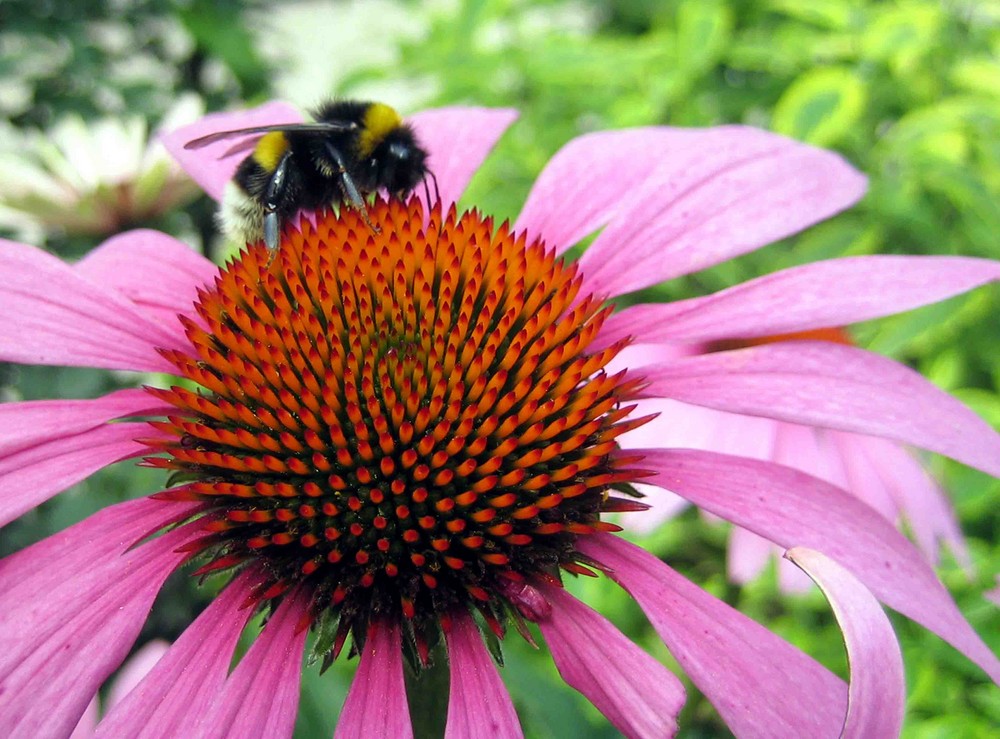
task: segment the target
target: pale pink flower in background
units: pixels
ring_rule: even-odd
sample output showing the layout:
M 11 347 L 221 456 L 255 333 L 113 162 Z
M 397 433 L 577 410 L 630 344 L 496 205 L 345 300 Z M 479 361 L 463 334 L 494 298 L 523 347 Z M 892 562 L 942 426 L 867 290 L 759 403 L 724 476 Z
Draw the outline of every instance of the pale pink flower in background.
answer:
M 146 643 L 127 659 L 111 683 L 106 700 L 102 704 L 96 695 L 90 702 L 72 734 L 70 739 L 88 739 L 94 736 L 99 717 L 107 713 L 135 688 L 142 679 L 147 675 L 169 648 L 169 643 L 159 638 Z
M 652 421 L 623 437 L 622 446 L 642 448 L 653 444 L 710 450 L 774 462 L 806 472 L 850 492 L 900 528 L 904 521 L 929 564 L 939 565 L 943 543 L 967 573 L 971 573 L 969 554 L 949 499 L 912 453 L 889 439 L 827 428 L 796 424 L 753 415 L 742 415 L 667 399 L 642 402 L 638 412 L 660 414 Z M 727 563 L 730 580 L 743 585 L 758 577 L 772 559 L 777 561 L 779 587 L 790 592 L 809 588 L 809 580 L 791 563 L 782 559 L 782 548 L 737 525 L 730 533 Z M 850 345 L 851 341 L 844 330 L 829 329 L 749 341 L 732 340 L 698 344 L 679 343 L 628 347 L 621 360 L 633 367 L 768 342 L 827 341 Z M 656 494 L 644 500 L 652 507 L 642 516 L 623 516 L 620 522 L 628 530 L 644 535 L 656 529 L 689 505 L 680 496 Z M 646 311 L 646 306 L 622 311 L 611 320 L 628 322 L 632 313 Z M 725 290 L 716 300 L 725 299 Z
M 232 580 L 149 673 L 97 726 L 97 736 L 128 736 L 150 725 L 166 736 L 288 737 L 295 722 L 304 647 L 312 625 L 335 657 L 350 636 L 360 663 L 337 724 L 337 737 L 411 736 L 402 664 L 426 662 L 429 640 L 442 633 L 452 677 L 446 737 L 521 736 L 518 719 L 480 633 L 535 624 L 563 677 L 630 738 L 673 735 L 685 692 L 678 678 L 560 585 L 560 572 L 601 571 L 631 593 L 684 671 L 738 736 L 794 737 L 898 732 L 905 697 L 897 648 L 875 598 L 935 631 L 998 680 L 1000 661 L 972 630 L 919 551 L 874 508 L 836 486 L 783 465 L 653 440 L 642 450 L 622 449 L 616 439 L 640 424 L 631 402 L 664 399 L 803 425 L 895 439 L 1000 475 L 1000 436 L 965 407 L 911 370 L 861 349 L 819 341 L 761 345 L 606 371 L 629 341 L 659 342 L 673 326 L 690 342 L 771 335 L 852 323 L 932 302 L 1000 279 L 1000 263 L 953 257 L 872 257 L 836 260 L 769 275 L 728 295 L 633 310 L 627 331 L 602 301 L 730 259 L 830 217 L 862 196 L 865 180 L 836 155 L 750 128 L 626 130 L 580 136 L 555 155 L 534 185 L 512 234 L 475 214 L 448 211 L 513 115 L 510 111 L 465 108 L 427 111 L 409 119 L 429 152 L 444 208 L 430 210 L 417 198 L 372 204 L 373 234 L 353 211 L 314 214 L 288 230 L 273 264 L 258 244 L 221 271 L 171 237 L 148 231 L 120 234 L 71 267 L 28 245 L 0 243 L 0 360 L 172 373 L 202 385 L 125 390 L 98 399 L 40 401 L 0 405 L 0 521 L 8 522 L 104 466 L 130 457 L 182 473 L 173 488 L 110 508 L 0 562 L 0 731 L 8 736 L 68 735 L 100 685 L 128 653 L 159 588 L 170 572 L 193 557 L 203 573 L 230 571 Z M 642 479 L 784 547 L 823 586 L 844 628 L 853 677 L 850 688 L 806 654 L 699 588 L 645 550 L 617 536 L 601 514 L 645 508 L 615 487 Z M 216 115 L 171 135 L 166 143 L 209 194 L 218 197 L 237 163 L 212 149 L 185 153 L 182 143 L 212 131 L 293 120 L 297 114 L 276 103 L 244 114 Z M 230 672 L 236 641 L 258 608 L 271 614 L 250 649 Z M 601 228 L 578 263 L 563 264 L 554 257 Z

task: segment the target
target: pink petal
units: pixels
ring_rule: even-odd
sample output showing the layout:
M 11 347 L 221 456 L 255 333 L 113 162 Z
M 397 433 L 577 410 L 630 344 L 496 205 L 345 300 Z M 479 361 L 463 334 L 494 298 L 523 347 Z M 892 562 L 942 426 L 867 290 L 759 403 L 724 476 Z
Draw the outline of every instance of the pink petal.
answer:
M 762 337 L 845 325 L 901 312 L 948 298 L 1000 279 L 1000 262 L 984 259 L 938 256 L 900 256 L 878 255 L 835 259 L 796 267 L 761 277 L 708 296 L 686 301 L 681 312 L 673 305 L 654 304 L 634 306 L 612 316 L 602 328 L 602 341 L 610 342 L 626 335 L 636 336 L 643 342 L 703 342 L 726 339 Z
M 5 699 L 0 704 L 0 736 L 68 736 L 99 687 L 127 655 L 165 578 L 182 562 L 186 555 L 176 550 L 194 534 L 191 525 L 178 528 L 130 550 L 135 541 L 158 527 L 167 526 L 194 508 L 142 500 L 112 506 L 66 530 L 0 561 L 0 691 Z
M 445 739 L 500 739 L 519 738 L 523 736 L 512 702 L 472 617 L 465 611 L 458 611 L 453 615 L 452 628 L 446 635 L 448 653 L 450 664 L 450 692 Z
M 655 531 L 667 521 L 671 520 L 691 505 L 685 499 L 662 490 L 636 483 L 635 488 L 646 497 L 641 501 L 651 507 L 645 511 L 619 515 L 615 522 L 624 527 L 627 531 L 642 535 L 648 535 Z
M 685 701 L 685 690 L 677 677 L 634 644 L 605 618 L 579 601 L 560 587 L 540 584 L 539 589 L 552 606 L 550 617 L 539 620 L 538 624 L 558 669 L 565 682 L 586 696 L 616 728 L 627 736 L 654 739 L 676 735 L 677 717 Z
M 534 183 L 515 225 L 517 231 L 525 230 L 530 237 L 542 237 L 550 247 L 561 253 L 609 222 L 653 171 L 664 162 L 655 152 L 667 151 L 679 136 L 682 140 L 693 132 L 667 128 L 639 128 L 630 130 L 604 131 L 586 134 L 569 141 L 551 158 Z
M 703 269 L 800 231 L 850 206 L 863 194 L 867 181 L 838 155 L 751 128 L 732 126 L 701 130 L 675 130 L 671 142 L 647 153 L 663 164 L 640 186 L 634 189 L 609 224 L 583 255 L 579 263 L 589 291 L 611 296 L 624 294 L 662 281 Z M 622 181 L 622 189 L 634 188 L 633 183 Z
M 392 737 L 396 739 L 412 739 L 413 735 L 409 714 L 403 673 L 400 626 L 395 622 L 383 621 L 371 626 L 361 654 L 361 660 L 339 718 L 334 739 L 367 739 L 371 737 Z
M 162 639 L 154 639 L 149 641 L 133 653 L 124 664 L 119 672 L 112 681 L 108 695 L 106 713 L 124 699 L 153 669 L 171 647 L 170 643 Z
M 99 705 L 98 696 L 95 694 L 81 716 L 69 739 L 89 739 L 94 736 L 94 732 L 98 721 L 99 713 Z
M 176 317 L 178 313 L 192 314 L 197 288 L 212 284 L 219 271 L 218 267 L 183 243 L 165 234 L 150 230 L 134 230 L 114 236 L 86 255 L 76 266 L 76 271 L 95 283 L 115 290 L 182 336 L 184 336 Z
M 149 453 L 149 447 L 133 440 L 139 437 L 150 437 L 151 429 L 146 423 L 114 423 L 95 427 L 64 438 L 58 438 L 3 456 L 0 460 L 0 525 L 4 525 L 31 509 L 106 466 L 125 459 Z
M 795 547 L 785 555 L 815 580 L 829 600 L 843 633 L 851 673 L 846 721 L 841 736 L 845 739 L 864 739 L 868 737 L 899 737 L 903 720 L 906 694 L 902 655 L 890 622 L 872 594 L 848 571 L 820 553 L 811 549 Z
M 799 739 L 832 735 L 841 724 L 846 708 L 846 688 L 838 678 L 789 643 L 690 582 L 648 552 L 614 535 L 599 533 L 578 538 L 578 550 L 611 569 L 608 575 L 626 589 L 636 600 L 685 672 L 707 697 L 737 736 Z
M 305 615 L 309 600 L 307 592 L 301 591 L 285 598 L 246 654 L 240 661 L 212 706 L 200 718 L 198 728 L 186 735 L 202 738 L 276 739 L 292 736 L 298 709 L 303 653 L 308 629 L 299 627 L 300 619 Z
M 242 574 L 223 590 L 183 633 L 147 676 L 113 708 L 99 725 L 96 736 L 101 737 L 145 736 L 150 727 L 156 727 L 157 736 L 189 735 L 196 720 L 203 714 L 225 682 L 237 642 L 253 610 L 240 606 L 260 581 L 259 573 L 250 571 Z
M 657 474 L 647 480 L 683 496 L 700 507 L 744 527 L 784 547 L 804 546 L 816 549 L 852 570 L 883 602 L 938 634 L 983 668 L 995 681 L 1000 680 L 1000 662 L 972 629 L 916 548 L 877 512 L 842 490 L 802 472 L 766 462 L 696 450 L 651 450 L 642 461 L 643 467 Z
M 1000 607 L 1000 575 L 996 579 L 997 585 L 996 587 L 984 593 L 984 597 Z
M 733 412 L 886 437 L 934 451 L 1000 477 L 1000 435 L 965 406 L 930 383 L 917 373 L 893 361 L 857 348 L 819 341 L 790 341 L 681 359 L 666 365 L 641 369 L 649 386 L 644 393 Z
M 856 447 L 840 445 L 835 441 L 840 437 L 851 437 L 857 439 L 871 439 L 876 438 L 780 422 L 776 422 L 780 429 L 778 449 L 773 461 L 808 473 L 850 492 L 857 498 L 876 510 L 888 521 L 898 525 L 899 511 L 895 501 L 880 480 L 879 471 L 868 458 L 855 454 Z M 799 439 L 799 443 L 794 443 L 795 437 Z
M 187 143 L 212 133 L 266 125 L 302 122 L 303 116 L 295 107 L 283 102 L 271 102 L 252 109 L 211 114 L 192 124 L 187 125 L 162 135 L 161 140 L 167 150 L 179 163 L 184 170 L 215 200 L 221 200 L 225 186 L 231 179 L 247 152 L 225 156 L 233 145 L 239 142 L 238 138 L 222 140 L 199 149 L 190 150 L 183 148 Z
M 884 439 L 832 431 L 844 457 L 864 457 L 884 488 L 906 520 L 914 538 L 930 563 L 937 564 L 940 559 L 939 542 L 945 542 L 960 565 L 971 574 L 972 568 L 968 551 L 953 509 L 946 495 L 915 458 L 900 445 Z
M 429 153 L 428 167 L 436 179 L 445 213 L 452 203 L 457 202 L 472 176 L 503 133 L 517 117 L 517 111 L 512 109 L 468 107 L 448 107 L 418 112 L 406 120 L 412 126 L 419 140 Z M 421 187 L 416 190 L 423 199 Z
M 171 372 L 173 367 L 156 353 L 155 348 L 183 348 L 176 334 L 148 317 L 128 300 L 95 284 L 55 257 L 33 247 L 0 240 L 0 302 L 4 309 L 4 320 L 0 322 L 0 360 L 31 364 L 50 364 L 161 372 Z
M 728 539 L 727 562 L 727 573 L 730 580 L 737 584 L 744 585 L 756 579 L 764 570 L 778 549 L 769 541 L 741 527 L 733 526 Z
M 113 419 L 140 414 L 159 409 L 163 405 L 141 389 L 125 389 L 91 400 L 50 400 L 0 403 L 0 459 L 10 454 L 59 437 L 67 437 L 104 424 Z

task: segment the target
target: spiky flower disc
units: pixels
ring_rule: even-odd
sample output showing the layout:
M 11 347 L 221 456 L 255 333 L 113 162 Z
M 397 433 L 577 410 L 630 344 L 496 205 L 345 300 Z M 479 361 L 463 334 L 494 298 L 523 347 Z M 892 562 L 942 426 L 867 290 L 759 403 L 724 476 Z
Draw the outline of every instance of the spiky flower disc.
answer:
M 176 438 L 164 446 L 169 455 L 148 462 L 177 471 L 184 484 L 165 495 L 205 501 L 207 537 L 198 544 L 210 571 L 256 560 L 272 577 L 260 599 L 273 597 L 301 582 L 313 589 L 313 614 L 336 614 L 341 635 L 363 633 L 369 621 L 383 614 L 408 621 L 417 635 L 436 628 L 455 609 L 475 605 L 491 624 L 502 623 L 514 591 L 538 577 L 552 582 L 560 568 L 582 572 L 575 537 L 615 527 L 600 520 L 601 511 L 631 506 L 608 496 L 609 487 L 637 477 L 617 448 L 616 437 L 638 422 L 626 420 L 638 381 L 604 371 L 620 346 L 587 352 L 609 310 L 595 297 L 578 295 L 580 280 L 573 265 L 479 216 L 432 213 L 428 227 L 419 201 L 378 203 L 369 212 L 379 231 L 374 234 L 351 209 L 287 231 L 275 259 L 259 244 L 223 269 L 213 288 L 199 293 L 197 321 L 184 321 L 193 353 L 164 353 L 198 389 L 149 390 L 179 411 L 157 427 Z

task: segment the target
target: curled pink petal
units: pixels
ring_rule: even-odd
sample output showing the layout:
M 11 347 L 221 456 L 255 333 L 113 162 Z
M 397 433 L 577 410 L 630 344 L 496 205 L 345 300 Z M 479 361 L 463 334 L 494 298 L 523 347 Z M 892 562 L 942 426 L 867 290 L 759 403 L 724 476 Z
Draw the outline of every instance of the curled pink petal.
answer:
M 239 139 L 226 139 L 198 149 L 185 149 L 185 144 L 212 133 L 259 126 L 302 122 L 303 116 L 297 109 L 285 102 L 270 102 L 255 108 L 239 111 L 210 114 L 193 123 L 163 134 L 161 140 L 167 150 L 190 176 L 215 200 L 221 200 L 225 186 L 232 178 L 238 166 L 247 153 L 226 155 Z
M 515 229 L 544 238 L 548 246 L 561 253 L 609 222 L 619 208 L 633 196 L 637 188 L 663 161 L 663 156 L 678 136 L 692 133 L 675 129 L 650 127 L 626 130 L 593 132 L 577 137 L 566 144 L 551 158 L 535 181 L 515 225 Z
M 643 368 L 647 395 L 665 397 L 727 411 L 885 437 L 934 451 L 1000 477 L 1000 435 L 959 401 L 934 386 L 918 373 L 893 361 L 858 348 L 820 341 L 790 341 L 686 358 L 664 365 Z
M 512 702 L 472 617 L 466 611 L 458 611 L 453 618 L 451 631 L 446 633 L 450 670 L 450 690 L 445 739 L 517 739 L 523 736 Z
M 156 353 L 156 348 L 180 348 L 177 335 L 149 317 L 123 297 L 103 289 L 76 273 L 69 265 L 37 248 L 0 240 L 0 302 L 4 309 L 4 319 L 0 324 L 0 360 L 30 364 L 49 364 L 147 371 L 172 371 L 172 366 Z
M 984 259 L 942 256 L 908 256 L 876 255 L 827 260 L 788 269 L 758 278 L 705 297 L 685 301 L 680 311 L 677 304 L 647 304 L 627 308 L 609 319 L 602 328 L 602 341 L 609 343 L 628 335 L 640 337 L 643 342 L 705 342 L 737 338 L 744 339 L 777 335 L 845 325 L 897 313 L 942 300 L 1000 279 L 1000 262 Z
M 428 167 L 436 179 L 445 213 L 452 203 L 457 202 L 472 176 L 503 133 L 519 115 L 515 109 L 468 107 L 449 107 L 418 112 L 408 117 L 407 121 L 413 128 L 421 145 L 429 152 Z M 417 194 L 423 199 L 422 188 L 418 187 Z
M 245 739 L 279 739 L 292 736 L 298 708 L 303 654 L 307 629 L 298 627 L 309 601 L 306 591 L 300 590 L 284 599 L 244 657 L 240 661 L 211 706 L 199 718 L 197 727 L 185 735 L 202 739 L 222 739 L 226 737 Z
M 839 156 L 756 129 L 733 126 L 702 130 L 677 130 L 674 145 L 647 154 L 663 163 L 631 196 L 581 258 L 580 267 L 590 291 L 611 296 L 620 295 L 719 263 L 795 233 L 852 205 L 864 192 L 867 180 Z
M 0 561 L 0 719 L 0 736 L 68 736 L 101 684 L 126 657 L 165 578 L 180 564 L 186 555 L 176 550 L 194 534 L 191 526 L 182 526 L 125 553 L 137 538 L 176 519 L 178 512 L 193 510 L 189 507 L 144 500 L 115 505 L 56 535 Z
M 831 727 L 840 725 L 846 710 L 847 689 L 841 680 L 789 643 L 682 577 L 652 554 L 616 536 L 600 533 L 579 538 L 579 550 L 610 569 L 608 574 L 634 597 L 687 675 L 710 700 L 736 736 L 796 739 L 829 735 Z
M 191 314 L 198 287 L 212 283 L 219 272 L 218 267 L 183 243 L 165 234 L 145 229 L 131 231 L 114 236 L 89 253 L 75 265 L 75 270 L 93 282 L 113 289 L 162 322 L 183 335 L 176 317 L 178 313 Z
M 150 436 L 150 427 L 143 423 L 115 423 L 97 426 L 63 438 L 58 437 L 0 457 L 0 525 L 4 525 L 100 469 L 119 461 L 149 453 L 149 447 L 134 440 L 139 436 Z
M 787 558 L 800 567 L 818 584 L 828 599 L 841 628 L 847 650 L 850 672 L 847 716 L 841 736 L 845 739 L 864 739 L 868 737 L 899 737 L 905 709 L 905 682 L 902 656 L 891 624 L 875 598 L 852 574 L 832 560 L 817 551 L 796 546 L 786 553 Z
M 372 625 L 361 653 L 361 659 L 336 727 L 335 739 L 366 739 L 377 736 L 412 739 L 413 735 L 410 719 L 403 674 L 400 626 L 395 622 L 383 621 Z
M 238 577 L 224 589 L 183 633 L 139 684 L 111 709 L 98 726 L 96 737 L 142 736 L 147 727 L 155 726 L 160 735 L 190 735 L 190 728 L 196 719 L 203 714 L 225 682 L 238 639 L 253 610 L 240 606 L 260 580 L 258 573 L 248 571 Z
M 970 626 L 918 550 L 881 515 L 851 495 L 823 481 L 796 470 L 771 463 L 703 451 L 687 450 L 653 450 L 646 452 L 642 465 L 656 474 L 647 480 L 682 496 L 707 511 L 747 528 L 782 546 L 807 546 L 830 556 L 849 569 L 883 602 L 938 634 L 986 671 L 994 681 L 1000 680 L 1000 662 Z
M 677 677 L 634 644 L 607 620 L 559 587 L 544 584 L 539 588 L 552 605 L 550 616 L 537 622 L 560 673 L 566 682 L 587 697 L 616 728 L 627 736 L 654 739 L 675 735 L 677 728 L 677 717 L 685 701 L 685 690 Z

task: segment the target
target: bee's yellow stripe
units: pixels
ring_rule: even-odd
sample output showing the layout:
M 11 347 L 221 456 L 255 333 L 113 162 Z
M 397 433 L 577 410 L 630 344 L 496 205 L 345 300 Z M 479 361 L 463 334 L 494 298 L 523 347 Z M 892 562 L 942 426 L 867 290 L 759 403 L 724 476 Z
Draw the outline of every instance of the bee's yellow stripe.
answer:
M 254 150 L 253 157 L 267 172 L 274 172 L 283 156 L 289 148 L 289 141 L 283 132 L 277 131 L 265 134 L 258 142 Z
M 385 138 L 388 134 L 402 125 L 402 118 L 394 109 L 387 105 L 379 103 L 373 103 L 364 114 L 361 130 L 358 137 L 358 154 L 360 158 L 367 158 Z

